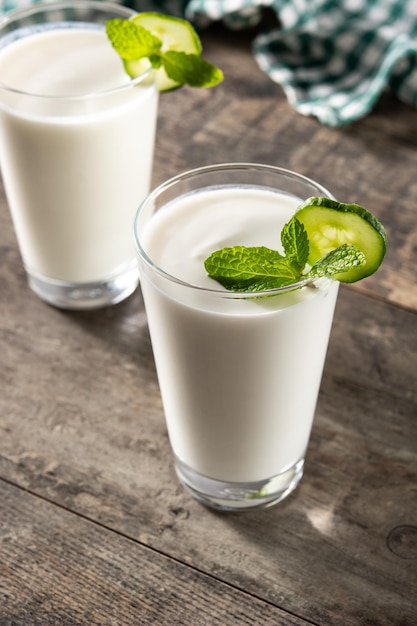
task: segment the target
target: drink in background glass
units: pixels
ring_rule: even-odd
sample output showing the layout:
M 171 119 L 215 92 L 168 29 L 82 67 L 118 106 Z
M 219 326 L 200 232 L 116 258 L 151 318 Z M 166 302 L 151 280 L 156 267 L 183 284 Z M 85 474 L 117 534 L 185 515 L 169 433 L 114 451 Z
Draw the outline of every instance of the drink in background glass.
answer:
M 137 207 L 149 191 L 152 166 L 158 98 L 152 75 L 147 73 L 131 81 L 105 33 L 105 22 L 109 19 L 130 17 L 134 13 L 123 7 L 102 2 L 64 2 L 42 4 L 10 13 L 0 21 L 0 164 L 8 201 L 23 261 L 31 288 L 47 302 L 62 308 L 93 308 L 118 302 L 132 293 L 138 282 L 138 269 L 131 234 L 131 225 Z
M 311 195 L 332 197 L 324 188 L 303 176 L 273 167 L 248 164 L 231 164 L 202 168 L 180 175 L 157 188 L 142 204 L 137 214 L 134 227 L 141 277 L 141 282 L 169 435 L 179 479 L 198 500 L 220 509 L 246 509 L 278 503 L 295 488 L 302 476 L 305 455 L 312 425 L 339 284 L 325 277 L 297 289 L 290 287 L 273 290 L 265 297 L 227 291 L 206 275 L 203 261 L 215 250 L 234 245 L 261 246 L 280 249 L 280 231 L 302 201 Z

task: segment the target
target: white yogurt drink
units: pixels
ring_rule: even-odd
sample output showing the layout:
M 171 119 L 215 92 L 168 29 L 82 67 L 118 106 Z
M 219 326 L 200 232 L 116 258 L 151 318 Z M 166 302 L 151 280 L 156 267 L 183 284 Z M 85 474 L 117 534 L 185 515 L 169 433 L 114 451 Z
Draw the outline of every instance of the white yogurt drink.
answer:
M 294 489 L 300 479 L 313 420 L 339 284 L 324 278 L 298 289 L 286 288 L 273 291 L 266 297 L 228 292 L 206 274 L 203 261 L 215 250 L 235 245 L 262 246 L 280 250 L 280 231 L 303 200 L 312 195 L 330 196 L 327 191 L 305 178 L 276 168 L 243 164 L 203 168 L 178 177 L 154 191 L 143 204 L 136 218 L 135 229 L 143 292 L 170 441 L 175 455 L 176 470 L 181 480 L 199 500 L 221 509 L 245 509 L 277 502 Z
M 149 191 L 152 168 L 158 97 L 151 75 L 145 75 L 131 82 L 105 34 L 105 21 L 118 17 L 129 17 L 132 13 L 122 7 L 93 2 L 63 3 L 13 12 L 0 25 L 0 164 L 8 201 L 21 253 L 31 287 L 42 297 L 53 304 L 67 308 L 89 308 L 117 302 L 131 293 L 138 283 L 138 272 L 131 232 L 132 221 L 138 206 Z

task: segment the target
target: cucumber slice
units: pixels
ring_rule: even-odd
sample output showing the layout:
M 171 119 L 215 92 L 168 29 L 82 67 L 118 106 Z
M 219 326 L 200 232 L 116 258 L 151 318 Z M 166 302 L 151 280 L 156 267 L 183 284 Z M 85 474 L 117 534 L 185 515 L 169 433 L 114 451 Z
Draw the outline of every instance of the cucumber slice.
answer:
M 359 205 L 342 203 L 327 198 L 311 197 L 298 207 L 295 216 L 305 227 L 310 241 L 310 250 L 308 262 L 311 266 L 329 252 L 344 244 L 349 244 L 356 247 L 364 253 L 366 260 L 366 264 L 335 276 L 339 282 L 352 283 L 362 279 L 374 273 L 381 264 L 386 252 L 386 232 L 381 223 L 368 211 Z
M 202 45 L 199 36 L 189 22 L 180 18 L 160 14 L 152 12 L 141 12 L 130 19 L 133 23 L 146 29 L 162 41 L 162 52 L 171 51 L 183 52 L 189 54 L 193 54 L 200 55 L 202 51 Z M 138 60 L 125 60 L 124 65 L 126 72 L 133 78 L 140 75 L 150 67 L 150 62 L 146 57 Z M 156 71 L 156 81 L 157 87 L 160 92 L 170 91 L 183 86 L 168 77 L 163 67 Z

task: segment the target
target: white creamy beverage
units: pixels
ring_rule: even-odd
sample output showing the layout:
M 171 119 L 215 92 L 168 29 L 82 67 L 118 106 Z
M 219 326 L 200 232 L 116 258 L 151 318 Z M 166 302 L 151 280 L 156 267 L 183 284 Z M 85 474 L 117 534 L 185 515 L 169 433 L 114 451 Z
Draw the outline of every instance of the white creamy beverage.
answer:
M 0 89 L 0 162 L 8 200 L 23 260 L 28 273 L 38 277 L 71 283 L 91 283 L 116 275 L 136 261 L 131 236 L 131 225 L 135 211 L 149 189 L 152 164 L 158 95 L 150 81 L 117 91 L 129 81 L 120 59 L 112 48 L 104 31 L 87 24 L 75 27 L 53 24 L 53 28 L 36 27 L 30 36 L 18 39 L 5 47 L 0 47 L 0 82 L 8 86 L 7 90 Z M 30 97 L 28 92 L 39 96 Z
M 263 246 L 281 250 L 280 231 L 300 203 L 300 199 L 260 187 L 233 186 L 208 188 L 177 198 L 159 210 L 149 219 L 140 235 L 142 248 L 155 265 L 178 280 L 205 288 L 199 291 L 165 278 L 142 263 L 141 280 L 171 445 L 181 463 L 206 477 L 225 482 L 255 482 L 279 475 L 304 459 L 312 424 L 338 289 L 338 283 L 324 279 L 304 288 L 265 298 L 248 299 L 224 290 L 226 296 L 209 294 L 206 289 L 223 290 L 217 282 L 207 276 L 203 262 L 215 250 L 234 245 Z

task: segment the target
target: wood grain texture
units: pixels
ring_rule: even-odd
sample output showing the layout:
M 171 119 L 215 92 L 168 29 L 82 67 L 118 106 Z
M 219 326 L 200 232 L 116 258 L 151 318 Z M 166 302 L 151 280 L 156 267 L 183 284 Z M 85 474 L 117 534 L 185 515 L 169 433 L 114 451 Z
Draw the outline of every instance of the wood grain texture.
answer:
M 304 476 L 298 491 L 276 508 L 242 514 L 217 514 L 199 505 L 183 491 L 173 472 L 143 303 L 140 290 L 121 305 L 95 312 L 65 313 L 43 304 L 27 287 L 4 197 L 0 189 L 0 595 L 0 625 L 66 624 L 303 624 L 357 626 L 414 626 L 417 622 L 417 502 L 416 477 L 417 356 L 416 219 L 417 189 L 416 112 L 385 95 L 368 118 L 343 129 L 328 129 L 292 111 L 279 88 L 258 70 L 249 50 L 249 37 L 215 30 L 202 35 L 207 57 L 225 68 L 226 82 L 214 90 L 182 90 L 161 96 L 154 174 L 154 185 L 188 168 L 223 161 L 258 161 L 295 169 L 327 185 L 337 197 L 367 205 L 388 226 L 389 250 L 381 271 L 366 281 L 341 289 Z
M 276 508 L 240 516 L 214 514 L 189 499 L 174 476 L 139 293 L 129 302 L 109 310 L 104 323 L 101 313 L 62 314 L 48 308 L 48 324 L 33 312 L 45 313 L 42 303 L 33 302 L 32 328 L 13 335 L 13 352 L 8 356 L 9 382 L 2 395 L 1 476 L 194 567 L 313 622 L 324 624 L 332 620 L 345 623 L 412 624 L 416 616 L 413 594 L 416 590 L 415 551 L 400 557 L 387 544 L 390 534 L 399 526 L 415 526 L 417 468 L 415 458 L 416 424 L 414 418 L 416 405 L 415 362 L 417 347 L 411 340 L 416 316 L 389 304 L 374 302 L 370 318 L 368 298 L 345 288 L 340 295 L 304 479 L 295 495 Z M 65 320 L 66 340 L 57 343 Z
M 0 496 L 4 509 L 0 531 L 2 563 L 0 586 L 0 624 L 18 626 L 51 626 L 61 624 L 66 626 L 145 625 L 223 625 L 228 622 L 247 626 L 259 624 L 259 615 L 265 625 L 307 626 L 306 622 L 247 594 L 242 593 L 212 577 L 206 576 L 159 553 L 101 527 L 0 481 Z

